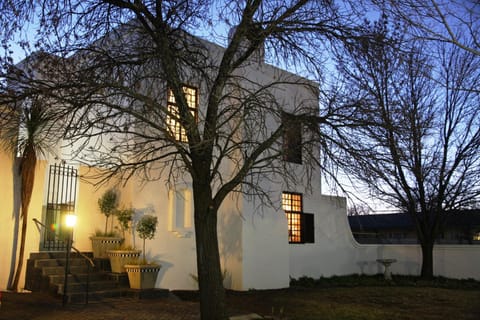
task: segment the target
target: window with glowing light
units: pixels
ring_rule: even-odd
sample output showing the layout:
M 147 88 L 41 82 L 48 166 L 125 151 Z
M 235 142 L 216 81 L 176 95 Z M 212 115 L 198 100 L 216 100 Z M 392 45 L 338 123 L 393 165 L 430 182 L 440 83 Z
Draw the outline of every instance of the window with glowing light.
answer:
M 313 214 L 305 213 L 303 211 L 303 197 L 301 193 L 286 192 L 282 192 L 282 207 L 286 214 L 288 225 L 289 243 L 314 243 L 314 233 Z
M 166 120 L 169 129 L 176 140 L 183 142 L 188 142 L 185 128 L 181 125 L 180 120 L 179 108 L 176 102 L 175 97 L 172 90 L 168 88 L 167 99 L 167 108 L 168 112 Z M 196 122 L 197 120 L 197 104 L 198 100 L 197 95 L 197 89 L 192 87 L 187 86 L 183 86 L 183 90 L 185 97 L 189 109 Z

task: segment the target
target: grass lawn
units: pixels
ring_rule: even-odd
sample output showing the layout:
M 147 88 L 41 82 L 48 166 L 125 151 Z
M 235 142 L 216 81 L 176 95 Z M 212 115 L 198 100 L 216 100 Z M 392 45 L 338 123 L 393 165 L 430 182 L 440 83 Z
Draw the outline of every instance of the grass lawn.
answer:
M 332 287 L 328 288 L 290 289 L 266 291 L 255 291 L 244 293 L 230 293 L 228 297 L 229 307 L 265 315 L 273 314 L 278 316 L 282 308 L 285 319 L 349 319 L 353 320 L 394 319 L 453 319 L 457 320 L 468 319 L 480 319 L 480 290 L 471 290 L 418 287 L 387 287 Z
M 291 289 L 259 291 L 251 291 L 243 293 L 230 292 L 228 296 L 229 305 L 233 308 L 239 308 L 264 315 L 273 315 L 278 316 L 281 309 L 285 319 L 350 319 L 354 320 L 393 319 L 453 319 L 457 320 L 470 319 L 480 319 L 480 282 L 472 280 L 456 280 L 441 278 L 436 278 L 430 281 L 425 281 L 415 277 L 406 277 L 400 276 L 394 277 L 394 282 L 386 282 L 381 275 L 373 276 L 355 276 L 349 276 L 318 279 L 304 278 L 292 280 Z
M 452 320 L 480 319 L 480 282 L 472 280 L 456 280 L 437 278 L 432 281 L 424 281 L 417 278 L 394 276 L 394 282 L 386 282 L 381 276 L 348 276 L 317 279 L 303 278 L 291 281 L 291 288 L 275 290 L 227 291 L 227 304 L 230 315 L 238 315 L 254 313 L 267 317 L 274 315 L 275 319 L 304 320 L 317 319 L 321 320 L 336 319 L 361 320 L 386 319 L 412 319 L 419 320 L 431 319 Z M 3 292 L 0 308 L 0 320 L 21 319 L 52 320 L 124 320 L 128 319 L 157 320 L 200 320 L 199 312 L 198 295 L 197 291 L 173 291 L 177 298 L 136 299 L 128 298 L 111 299 L 86 305 L 77 305 L 69 304 L 62 308 L 61 299 L 39 292 L 28 294 Z

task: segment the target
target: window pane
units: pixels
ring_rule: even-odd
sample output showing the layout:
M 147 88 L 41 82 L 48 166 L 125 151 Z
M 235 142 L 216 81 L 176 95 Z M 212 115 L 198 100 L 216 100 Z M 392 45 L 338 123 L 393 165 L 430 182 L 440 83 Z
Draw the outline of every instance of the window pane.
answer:
M 314 227 L 314 214 L 308 213 L 302 213 L 302 240 L 300 240 L 304 243 L 313 243 L 315 242 Z
M 302 195 L 300 194 L 284 192 L 282 195 L 282 207 L 284 211 L 288 211 L 301 212 L 302 210 Z
M 288 226 L 289 234 L 289 242 L 301 242 L 302 238 L 301 237 L 302 230 L 301 225 L 301 214 L 297 213 L 287 213 Z
M 302 194 L 287 192 L 283 192 L 282 195 L 282 208 L 286 213 L 288 225 L 289 239 L 289 243 L 302 243 L 302 212 L 303 208 L 302 199 Z
M 179 111 L 176 102 L 175 98 L 171 89 L 168 89 L 167 94 L 167 109 L 169 113 L 166 120 L 167 125 L 172 134 L 177 141 L 188 142 L 188 141 L 185 129 L 181 125 L 179 119 Z M 191 113 L 197 122 L 197 88 L 188 87 L 184 86 L 183 89 L 185 96 L 186 101 Z
M 282 123 L 284 127 L 283 138 L 283 160 L 294 163 L 301 164 L 302 162 L 302 125 L 300 121 L 296 120 L 294 116 L 290 114 L 284 113 L 282 116 Z

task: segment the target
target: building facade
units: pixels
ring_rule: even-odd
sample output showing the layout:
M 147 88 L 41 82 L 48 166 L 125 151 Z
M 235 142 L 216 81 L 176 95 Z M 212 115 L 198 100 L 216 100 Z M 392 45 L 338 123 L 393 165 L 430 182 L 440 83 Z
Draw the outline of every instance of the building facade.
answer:
M 298 147 L 303 138 L 301 128 L 293 123 L 281 138 L 281 146 L 286 149 L 281 160 L 289 163 L 289 174 L 298 178 L 296 184 L 286 183 L 284 177 L 273 174 L 267 179 L 255 182 L 270 194 L 273 206 L 260 206 L 262 199 L 258 196 L 239 193 L 226 198 L 220 207 L 217 226 L 222 267 L 225 275 L 224 284 L 226 288 L 237 290 L 285 288 L 289 286 L 290 277 L 310 276 L 315 277 L 359 273 L 373 274 L 383 271 L 375 259 L 395 257 L 398 262 L 391 267 L 394 273 L 419 274 L 421 262 L 420 249 L 416 246 L 360 245 L 354 240 L 347 221 L 345 198 L 321 194 L 321 171 L 303 160 L 305 156 Z M 158 228 L 154 239 L 147 241 L 146 252 L 148 259 L 162 265 L 155 287 L 173 289 L 196 289 L 196 259 L 193 196 L 191 181 L 187 176 L 167 184 L 168 176 L 150 181 L 133 176 L 126 182 L 112 179 L 99 187 L 94 186 L 95 180 L 85 180 L 97 168 L 80 164 L 72 155 L 78 147 L 74 142 L 38 162 L 28 225 L 25 260 L 31 252 L 59 249 L 46 246 L 45 230 L 31 219 L 35 219 L 55 230 L 62 230 L 62 219 L 52 220 L 51 208 L 54 204 L 61 215 L 62 208 L 72 208 L 77 216 L 77 223 L 73 232 L 74 246 L 84 252 L 91 251 L 90 236 L 105 225 L 105 218 L 99 211 L 97 200 L 109 188 L 116 187 L 120 195 L 120 206 L 134 208 L 136 215 L 135 219 L 147 213 L 158 217 Z M 304 78 L 264 63 L 260 52 L 255 60 L 238 70 L 238 78 L 243 79 L 245 88 L 254 83 L 267 87 L 274 82 L 283 82 L 269 93 L 284 112 L 281 121 L 290 121 L 288 116 L 295 113 L 293 106 L 304 100 L 315 114 L 319 106 L 317 91 L 311 88 L 316 85 Z M 2 215 L 0 241 L 4 250 L 0 258 L 0 288 L 6 288 L 14 249 L 18 244 L 14 241 L 18 228 L 18 178 L 15 174 L 15 157 L 1 150 L 0 155 L 0 211 Z M 480 251 L 476 248 L 436 248 L 436 274 L 454 277 L 470 277 L 480 279 Z M 185 96 L 196 118 L 201 118 L 205 103 L 205 88 L 202 84 L 185 81 Z M 51 184 L 56 179 L 55 168 L 61 162 L 76 172 L 69 178 L 75 186 L 71 197 L 52 202 L 50 195 L 65 191 L 65 184 Z M 185 131 L 174 118 L 165 117 L 165 123 L 178 141 L 185 141 Z M 157 89 L 171 115 L 175 113 L 176 102 L 167 87 Z M 211 57 L 220 57 L 224 49 L 213 44 L 205 43 Z M 134 233 L 127 233 L 126 242 L 139 247 L 140 241 Z M 267 131 L 278 126 L 274 118 L 266 117 L 264 126 Z M 220 169 L 227 174 L 232 170 L 235 160 L 223 164 Z M 449 264 L 453 260 L 465 263 Z

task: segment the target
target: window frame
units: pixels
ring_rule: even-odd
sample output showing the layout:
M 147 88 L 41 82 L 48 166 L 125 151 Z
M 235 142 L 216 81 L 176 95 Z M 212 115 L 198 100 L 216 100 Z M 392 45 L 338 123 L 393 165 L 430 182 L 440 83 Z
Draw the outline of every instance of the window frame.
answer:
M 192 237 L 194 231 L 193 220 L 193 192 L 190 184 L 179 184 L 168 190 L 168 217 L 167 230 L 175 234 L 179 238 L 188 238 Z
M 297 192 L 283 191 L 282 194 L 282 208 L 286 214 L 288 229 L 288 239 L 290 244 L 295 244 L 314 243 L 314 214 L 303 212 L 303 194 Z M 291 196 L 288 205 L 286 202 L 286 196 Z M 291 210 L 287 210 L 287 204 Z M 299 197 L 298 200 L 292 199 Z M 299 202 L 299 204 L 295 204 L 295 202 Z
M 282 152 L 282 156 L 284 161 L 297 164 L 302 164 L 302 160 L 303 156 L 302 152 L 303 130 L 302 122 L 296 119 L 296 115 L 286 112 L 282 112 L 282 116 L 281 120 L 284 127 L 283 131 Z
M 176 141 L 187 143 L 188 141 L 186 130 L 181 124 L 178 118 L 171 115 L 179 115 L 178 105 L 176 102 L 175 97 L 171 88 L 167 88 L 167 107 L 166 124 L 169 131 Z M 187 100 L 187 104 L 189 104 L 189 97 L 194 96 L 195 102 L 194 100 L 195 106 L 189 106 L 189 110 L 193 115 L 196 123 L 198 123 L 198 113 L 199 97 L 198 88 L 190 85 L 182 84 L 182 88 Z M 186 90 L 190 90 L 194 90 L 194 95 L 187 95 Z

